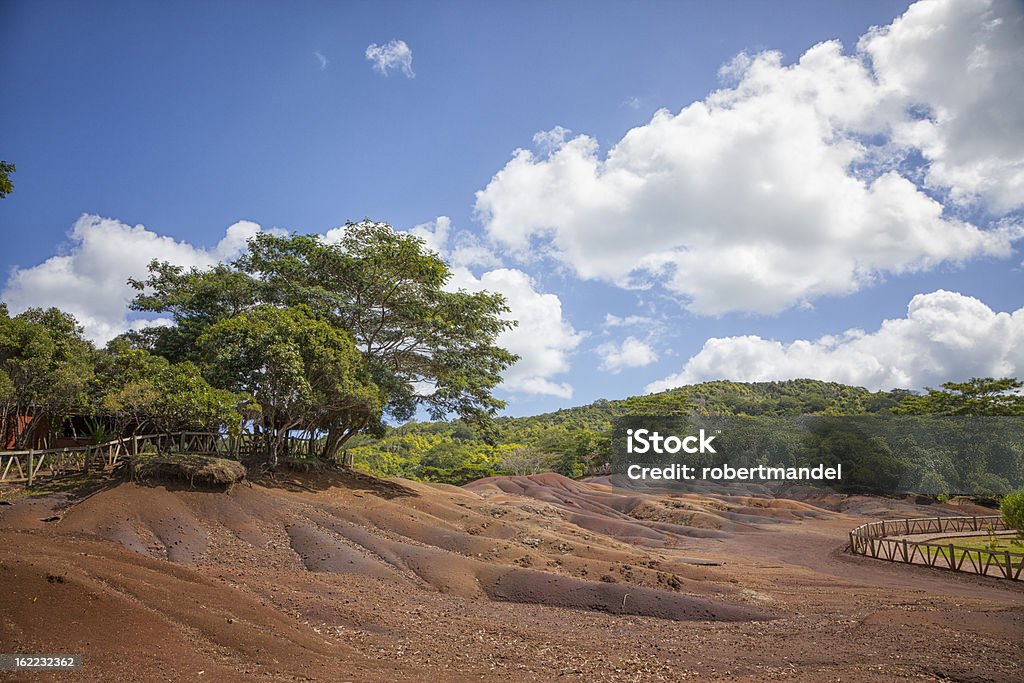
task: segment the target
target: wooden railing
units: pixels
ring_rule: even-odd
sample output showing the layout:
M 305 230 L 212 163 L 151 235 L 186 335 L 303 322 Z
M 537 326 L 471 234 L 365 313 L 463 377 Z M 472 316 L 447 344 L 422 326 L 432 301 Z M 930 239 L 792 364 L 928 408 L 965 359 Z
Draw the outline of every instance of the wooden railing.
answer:
M 862 524 L 849 532 L 850 552 L 878 559 L 937 567 L 989 576 L 990 569 L 993 576 L 1014 580 L 1021 580 L 1024 566 L 1024 553 L 967 547 L 949 543 L 911 541 L 904 537 L 915 535 L 1009 530 L 1000 515 L 893 519 Z
M 0 482 L 32 482 L 41 475 L 57 476 L 71 472 L 88 472 L 95 468 L 104 469 L 114 467 L 131 456 L 152 451 L 159 453 L 185 453 L 243 459 L 259 453 L 264 445 L 262 436 L 249 433 L 234 437 L 219 433 L 182 431 L 174 433 L 131 436 L 101 444 L 37 450 L 0 451 Z M 288 436 L 282 445 L 279 454 L 282 459 L 306 459 L 316 456 L 315 439 L 310 436 Z M 338 462 L 345 466 L 352 466 L 352 460 L 348 453 L 341 453 Z
M 56 476 L 72 472 L 88 472 L 94 469 L 103 469 L 115 467 L 126 458 L 151 450 L 162 453 L 189 453 L 230 457 L 237 453 L 237 446 L 225 436 L 217 433 L 193 432 L 179 432 L 171 434 L 138 435 L 114 440 L 101 444 L 44 449 L 40 450 L 0 451 L 0 482 L 18 482 L 25 481 L 32 484 L 36 478 L 47 475 Z

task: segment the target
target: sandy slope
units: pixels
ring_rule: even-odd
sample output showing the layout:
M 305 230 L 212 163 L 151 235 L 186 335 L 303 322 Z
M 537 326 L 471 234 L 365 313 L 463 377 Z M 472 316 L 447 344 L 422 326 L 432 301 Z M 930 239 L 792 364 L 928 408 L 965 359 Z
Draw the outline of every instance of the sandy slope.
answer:
M 462 489 L 336 473 L 325 475 L 287 475 L 235 487 L 229 494 L 118 483 L 84 497 L 53 496 L 0 507 L 0 634 L 1 650 L 81 652 L 87 663 L 75 680 L 708 680 L 1017 680 L 1024 660 L 1024 585 L 852 557 L 840 552 L 847 531 L 868 516 L 936 514 L 901 502 L 833 496 L 805 497 L 804 501 L 725 493 L 664 496 L 614 493 L 605 483 L 579 483 L 554 475 L 485 479 Z

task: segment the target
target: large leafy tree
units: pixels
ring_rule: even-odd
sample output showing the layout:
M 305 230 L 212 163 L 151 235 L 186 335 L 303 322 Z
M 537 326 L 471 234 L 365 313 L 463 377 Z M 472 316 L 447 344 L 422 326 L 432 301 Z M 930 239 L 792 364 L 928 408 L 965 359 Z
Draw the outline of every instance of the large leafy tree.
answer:
M 257 426 L 263 438 L 269 464 L 275 465 L 283 443 L 291 430 L 324 431 L 329 434 L 324 455 L 330 458 L 345 440 L 378 418 L 382 405 L 381 391 L 371 380 L 363 359 L 347 333 L 316 318 L 307 307 L 281 308 L 264 304 L 215 323 L 197 341 L 208 364 L 210 376 L 218 385 L 251 395 L 259 402 L 263 412 Z
M 48 428 L 51 433 L 58 429 L 68 416 L 88 409 L 88 387 L 93 375 L 94 349 L 73 317 L 56 309 L 31 309 L 11 318 L 5 307 L 0 307 L 0 425 L 10 425 L 20 415 L 30 415 L 34 418 L 17 435 L 15 447 L 22 448 L 36 439 L 41 428 Z
M 366 221 L 347 224 L 339 241 L 329 242 L 316 235 L 259 235 L 250 240 L 247 251 L 235 263 L 206 270 L 189 269 L 153 262 L 148 279 L 131 281 L 140 292 L 132 304 L 135 309 L 172 316 L 174 327 L 156 328 L 134 335 L 134 341 L 174 360 L 196 359 L 198 339 L 211 327 L 257 306 L 307 307 L 313 317 L 350 335 L 362 356 L 373 383 L 382 391 L 384 409 L 398 419 L 408 418 L 421 406 L 436 420 L 454 414 L 482 423 L 505 404 L 491 393 L 516 357 L 494 343 L 497 336 L 515 323 L 504 318 L 508 310 L 500 294 L 453 292 L 447 286 L 451 274 L 446 264 L 413 235 L 397 233 L 387 224 Z M 336 426 L 328 441 L 338 443 L 348 427 Z
M 376 381 L 387 390 L 391 412 L 400 418 L 410 417 L 417 406 L 424 406 L 434 419 L 453 413 L 466 417 L 482 417 L 505 405 L 490 393 L 501 380 L 500 373 L 517 359 L 493 343 L 498 334 L 515 324 L 501 317 L 508 310 L 500 294 L 449 292 L 445 287 L 451 275 L 445 262 L 425 248 L 420 238 L 395 232 L 386 223 L 349 223 L 338 243 L 327 243 L 315 236 L 280 237 L 268 234 L 257 235 L 238 265 L 264 281 L 267 295 L 284 304 L 306 303 L 331 322 L 350 332 L 369 363 Z

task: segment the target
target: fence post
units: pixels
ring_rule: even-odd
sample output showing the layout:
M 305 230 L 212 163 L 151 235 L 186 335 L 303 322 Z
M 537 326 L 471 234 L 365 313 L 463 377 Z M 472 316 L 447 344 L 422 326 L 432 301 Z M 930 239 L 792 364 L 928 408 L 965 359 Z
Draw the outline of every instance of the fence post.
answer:
M 1012 578 L 1011 570 L 1012 569 L 1010 553 L 1008 550 L 1004 552 L 1005 565 L 1004 572 L 1006 578 Z
M 137 458 L 139 449 L 138 446 L 138 435 L 134 435 L 132 438 L 131 447 L 131 457 L 129 463 L 129 474 L 131 479 L 134 480 L 135 476 L 135 470 L 137 463 Z
M 28 476 L 29 486 L 32 486 L 34 478 L 34 449 L 30 449 L 29 456 L 29 469 Z

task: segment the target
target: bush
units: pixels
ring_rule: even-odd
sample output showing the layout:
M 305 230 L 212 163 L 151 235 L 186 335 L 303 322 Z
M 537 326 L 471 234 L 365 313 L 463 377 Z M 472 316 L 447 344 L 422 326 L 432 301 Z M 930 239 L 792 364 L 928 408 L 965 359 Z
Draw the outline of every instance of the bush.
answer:
M 1018 531 L 1018 535 L 1024 538 L 1024 489 L 1005 495 L 1000 506 L 1000 511 L 1003 519 L 1007 526 Z

